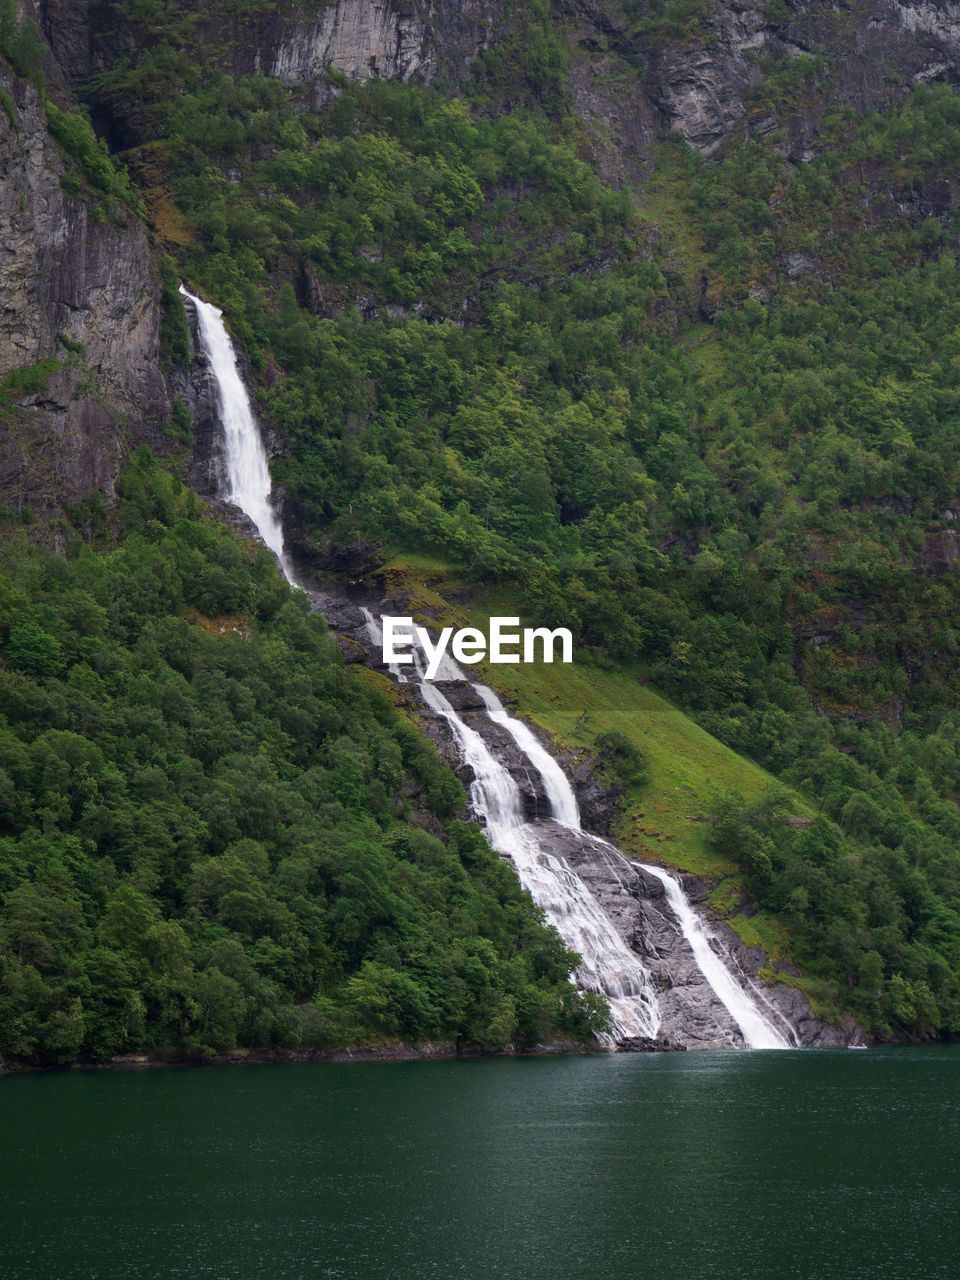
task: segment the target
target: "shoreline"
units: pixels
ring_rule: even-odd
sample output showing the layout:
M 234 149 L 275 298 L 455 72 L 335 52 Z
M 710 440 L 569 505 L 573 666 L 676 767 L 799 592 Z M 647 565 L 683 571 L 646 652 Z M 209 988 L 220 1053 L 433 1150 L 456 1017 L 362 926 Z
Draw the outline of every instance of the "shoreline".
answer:
M 300 1050 L 279 1048 L 241 1048 L 209 1056 L 157 1051 L 147 1051 L 116 1055 L 100 1061 L 78 1059 L 59 1064 L 39 1065 L 21 1061 L 0 1059 L 0 1077 L 36 1073 L 104 1071 L 141 1071 L 168 1068 L 286 1065 L 306 1065 L 330 1063 L 401 1063 L 423 1061 L 453 1061 L 469 1059 L 563 1056 L 605 1056 L 609 1054 L 687 1052 L 686 1047 L 668 1042 L 633 1042 L 624 1048 L 611 1049 L 574 1040 L 557 1038 L 527 1046 L 509 1045 L 501 1048 L 478 1044 L 459 1045 L 448 1042 L 399 1042 L 375 1045 L 350 1045 L 337 1048 Z M 872 1037 L 867 1040 L 867 1048 L 905 1047 L 957 1043 L 952 1039 L 910 1037 L 899 1039 L 879 1039 Z M 796 1046 L 800 1049 L 847 1049 L 848 1044 Z M 716 1047 L 702 1050 L 708 1052 L 752 1052 Z
M 33 1073 L 79 1071 L 122 1071 L 180 1067 L 286 1065 L 357 1062 L 401 1062 L 454 1060 L 470 1058 L 527 1057 L 562 1055 L 595 1055 L 610 1052 L 600 1047 L 573 1040 L 555 1039 L 528 1046 L 509 1045 L 502 1048 L 477 1044 L 459 1045 L 453 1042 L 401 1042 L 375 1045 L 351 1045 L 328 1049 L 242 1048 L 208 1056 L 154 1050 L 115 1055 L 99 1061 L 77 1059 L 58 1064 L 40 1065 L 21 1061 L 0 1059 L 0 1076 Z

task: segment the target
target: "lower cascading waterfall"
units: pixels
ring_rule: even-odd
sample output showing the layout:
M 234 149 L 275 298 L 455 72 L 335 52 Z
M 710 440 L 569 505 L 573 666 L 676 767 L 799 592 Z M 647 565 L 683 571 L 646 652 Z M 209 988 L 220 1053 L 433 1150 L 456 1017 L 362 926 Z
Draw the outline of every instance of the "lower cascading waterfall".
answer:
M 511 859 L 522 883 L 569 946 L 583 957 L 574 977 L 581 988 L 604 994 L 609 1001 L 614 1042 L 657 1035 L 660 1019 L 651 976 L 611 923 L 586 886 L 562 858 L 549 850 L 550 831 L 525 820 L 518 786 L 478 733 L 466 724 L 441 691 L 427 679 L 415 649 L 414 656 L 421 698 L 448 723 L 465 762 L 475 774 L 470 796 L 475 811 L 484 823 L 492 846 Z M 743 988 L 713 948 L 703 925 L 676 879 L 659 867 L 636 864 L 663 884 L 669 906 L 706 982 L 739 1028 L 746 1047 L 753 1049 L 786 1049 L 792 1045 L 775 1024 L 779 1019 L 795 1044 L 796 1037 L 783 1016 L 758 994 Z M 510 716 L 495 693 L 485 685 L 470 685 L 481 699 L 491 720 L 505 729 L 540 776 L 554 822 L 582 833 L 576 798 L 568 777 L 526 724 Z M 371 610 L 363 608 L 367 632 L 376 649 L 382 648 L 382 631 Z M 445 655 L 437 678 L 469 682 L 456 664 Z M 398 679 L 407 680 L 397 665 L 388 668 Z
M 691 905 L 678 881 L 661 868 L 640 863 L 641 868 L 661 881 L 672 911 L 693 953 L 700 971 L 740 1029 L 746 1046 L 753 1049 L 783 1049 L 791 1046 L 774 1024 L 773 1017 L 782 1019 L 782 1015 L 769 1006 L 765 1013 L 759 1006 L 762 1001 L 750 994 L 739 984 L 713 949 L 703 924 Z M 493 691 L 481 684 L 474 687 L 483 700 L 491 720 L 504 726 L 540 774 L 554 819 L 566 826 L 580 830 L 579 811 L 574 791 L 567 777 L 527 725 L 509 715 Z M 797 1042 L 792 1029 L 787 1025 L 792 1041 Z
M 668 902 L 693 953 L 698 966 L 712 989 L 738 1025 L 748 1048 L 759 1049 L 785 1049 L 791 1046 L 751 995 L 739 985 L 722 960 L 713 949 L 701 919 L 697 915 L 677 880 L 662 868 L 652 865 L 637 863 L 643 870 L 660 880 L 664 887 Z
M 608 1045 L 630 1039 L 655 1037 L 659 1028 L 659 1012 L 652 980 L 638 957 L 625 943 L 581 880 L 560 857 L 550 851 L 548 832 L 525 820 L 519 788 L 507 769 L 498 761 L 479 733 L 466 724 L 439 688 L 425 678 L 421 664 L 417 663 L 418 688 L 425 703 L 447 722 L 466 765 L 472 768 L 471 803 L 485 825 L 491 845 L 511 860 L 522 883 L 567 944 L 582 957 L 574 978 L 581 989 L 604 995 L 610 1004 L 612 1036 L 599 1037 Z M 530 729 L 509 717 L 495 695 L 483 686 L 472 686 L 505 727 L 511 722 L 532 739 Z M 369 636 L 376 649 L 382 648 L 382 629 L 369 609 L 363 610 Z M 447 658 L 439 673 L 442 679 L 465 680 L 463 673 Z M 560 809 L 572 815 L 578 828 L 577 809 L 571 788 L 570 800 Z M 554 763 L 557 775 L 549 781 L 557 789 L 563 772 Z

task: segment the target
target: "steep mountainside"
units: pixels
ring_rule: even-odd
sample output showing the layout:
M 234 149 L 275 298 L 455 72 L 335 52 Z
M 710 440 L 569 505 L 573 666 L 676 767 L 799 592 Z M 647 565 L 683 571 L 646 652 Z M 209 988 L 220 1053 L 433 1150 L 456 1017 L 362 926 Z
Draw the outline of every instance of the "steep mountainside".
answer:
M 33 82 L 19 78 L 5 64 L 0 70 L 4 107 L 0 153 L 4 260 L 0 291 L 0 377 L 4 378 L 4 415 L 9 424 L 13 414 L 17 431 L 6 431 L 0 446 L 0 471 L 6 504 L 17 510 L 28 504 L 43 517 L 98 493 L 112 500 L 127 440 L 143 441 L 163 450 L 162 423 L 171 413 L 171 397 L 161 365 L 161 313 L 157 261 L 135 208 L 134 190 L 122 186 L 83 118 L 59 110 Z
M 960 1013 L 958 566 L 960 351 L 957 196 L 960 179 L 960 13 L 950 4 L 590 0 L 168 4 L 153 0 L 0 6 L 3 290 L 1 475 L 10 530 L 38 515 L 37 536 L 62 551 L 144 532 L 123 510 L 122 463 L 143 443 L 203 488 L 210 460 L 210 409 L 175 288 L 181 276 L 225 310 L 266 421 L 289 540 L 301 565 L 410 600 L 425 564 L 441 594 L 482 612 L 488 599 L 572 628 L 604 709 L 588 734 L 586 709 L 518 675 L 516 696 L 572 749 L 604 757 L 611 778 L 645 736 L 618 719 L 603 676 L 652 682 L 717 738 L 804 795 L 698 794 L 696 832 L 675 859 L 722 867 L 730 882 L 714 904 L 755 925 L 825 1008 L 850 1011 L 883 1034 L 956 1032 Z M 625 769 L 621 819 L 658 808 L 662 774 Z M 208 609 L 177 588 L 163 607 L 232 617 L 226 596 Z

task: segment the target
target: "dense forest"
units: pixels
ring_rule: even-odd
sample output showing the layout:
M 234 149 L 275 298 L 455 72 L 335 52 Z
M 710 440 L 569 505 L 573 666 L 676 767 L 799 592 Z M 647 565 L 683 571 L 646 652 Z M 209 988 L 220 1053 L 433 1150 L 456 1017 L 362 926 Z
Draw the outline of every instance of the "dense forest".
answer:
M 707 816 L 711 844 L 740 867 L 753 902 L 782 921 L 795 959 L 829 1002 L 886 1035 L 960 1032 L 960 712 L 957 708 L 960 337 L 955 183 L 960 162 L 960 101 L 952 85 L 886 72 L 888 102 L 860 111 L 838 92 L 845 60 L 825 45 L 795 56 L 754 50 L 745 120 L 708 153 L 663 128 L 620 173 L 586 125 L 571 86 L 590 55 L 565 6 L 504 5 L 500 36 L 457 77 L 438 73 L 430 84 L 325 71 L 325 92 L 243 66 L 233 55 L 264 4 L 118 2 L 102 6 L 121 56 L 76 80 L 77 106 L 45 108 L 74 193 L 112 220 L 144 220 L 162 252 L 165 369 L 184 376 L 190 349 L 176 282 L 182 277 L 223 308 L 249 362 L 262 415 L 284 444 L 273 465 L 294 550 L 308 563 L 333 546 L 362 543 L 368 556 L 424 555 L 479 584 L 520 585 L 530 617 L 569 627 L 596 662 L 632 664 L 719 740 L 763 765 L 816 809 L 812 825 L 789 825 L 787 792 L 754 803 L 726 794 Z M 581 1034 L 603 1011 L 577 1002 L 564 981 L 566 956 L 474 829 L 452 819 L 464 802 L 453 777 L 386 703 L 346 679 L 324 635 L 265 562 L 207 523 L 162 467 L 138 454 L 126 476 L 119 512 L 77 512 L 64 559 L 12 518 L 3 612 L 5 986 L 0 991 L 0 1053 L 70 1056 L 154 1043 L 212 1050 L 237 1043 L 398 1035 L 504 1041 L 560 1029 Z M 620 76 L 643 82 L 643 59 L 707 36 L 708 4 L 608 5 Z M 5 6 L 0 47 L 13 73 L 44 86 L 44 43 Z M 412 826 L 403 787 L 413 779 L 443 838 Z M 183 470 L 192 424 L 182 403 L 171 418 L 172 466 Z M 50 373 L 38 365 L 6 378 L 8 402 Z M 226 638 L 196 622 L 226 618 Z
M 459 1040 L 499 1045 L 561 1032 L 578 1038 L 603 1020 L 603 1004 L 569 986 L 570 955 L 474 826 L 451 820 L 442 840 L 417 824 L 414 800 L 442 820 L 465 807 L 459 782 L 419 733 L 379 694 L 348 678 L 335 645 L 301 593 L 292 594 L 267 553 L 244 550 L 227 530 L 201 517 L 197 498 L 146 455 L 132 460 L 122 482 L 120 546 L 99 555 L 77 536 L 66 557 L 51 555 L 21 537 L 8 541 L 0 591 L 0 629 L 6 665 L 0 674 L 0 795 L 2 799 L 0 1045 L 8 1056 L 51 1062 L 150 1048 L 210 1055 L 243 1045 L 315 1048 L 367 1039 Z

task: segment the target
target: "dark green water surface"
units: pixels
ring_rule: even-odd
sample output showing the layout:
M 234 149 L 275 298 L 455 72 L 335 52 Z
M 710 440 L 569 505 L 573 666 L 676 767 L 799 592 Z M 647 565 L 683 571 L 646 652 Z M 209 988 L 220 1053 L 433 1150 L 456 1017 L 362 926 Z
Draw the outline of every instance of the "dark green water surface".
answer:
M 420 1063 L 42 1074 L 0 1078 L 0 1275 L 8 1280 L 134 1277 L 478 1277 L 557 1280 L 585 1277 L 714 1278 L 915 1278 L 960 1276 L 960 1046 L 923 1049 L 688 1054 Z

